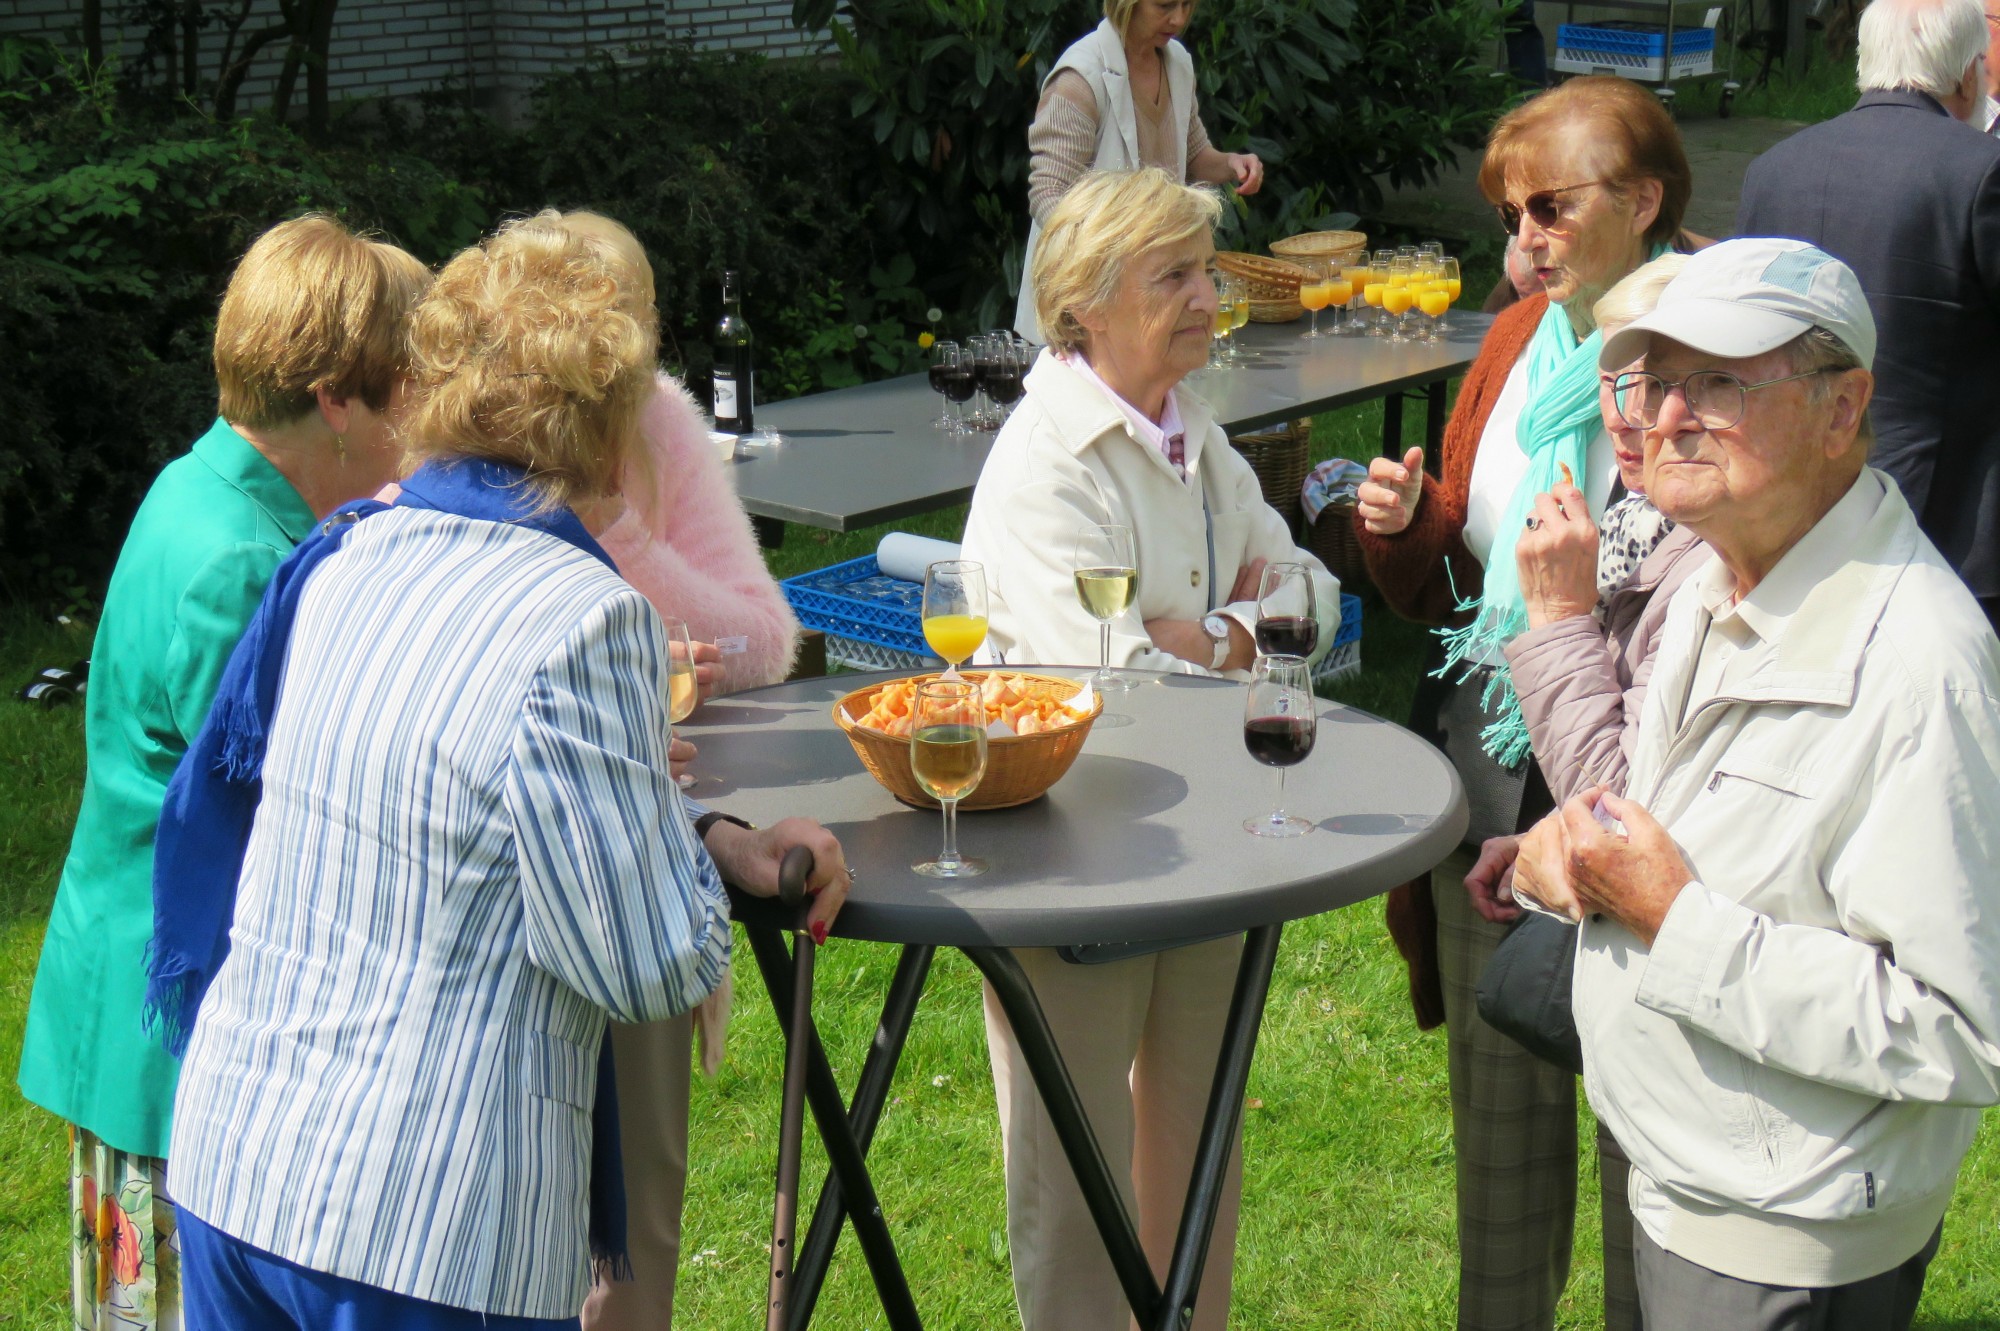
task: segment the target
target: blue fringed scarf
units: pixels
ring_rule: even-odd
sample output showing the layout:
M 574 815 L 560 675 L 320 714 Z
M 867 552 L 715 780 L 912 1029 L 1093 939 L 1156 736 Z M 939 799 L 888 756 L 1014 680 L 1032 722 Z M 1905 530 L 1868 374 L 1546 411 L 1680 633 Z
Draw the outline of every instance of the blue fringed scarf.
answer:
M 1528 626 L 1514 547 L 1538 496 L 1551 490 L 1566 465 L 1572 475 L 1583 478 L 1589 444 L 1603 427 L 1599 407 L 1597 357 L 1602 335 L 1595 331 L 1579 342 L 1564 308 L 1551 303 L 1526 349 L 1527 403 L 1516 425 L 1517 442 L 1530 461 L 1527 471 L 1513 494 L 1485 560 L 1482 597 L 1461 604 L 1458 609 L 1475 613 L 1471 624 L 1441 631 L 1448 658 L 1436 673 L 1440 678 L 1462 666 L 1498 663 L 1482 694 L 1482 707 L 1495 718 L 1480 734 L 1486 752 L 1504 767 L 1513 768 L 1530 756 L 1530 737 L 1500 648 Z
M 337 508 L 277 569 L 247 630 L 230 657 L 207 720 L 170 781 L 156 836 L 153 937 L 147 951 L 146 1024 L 176 1058 L 183 1056 L 205 993 L 228 955 L 237 889 L 261 790 L 261 774 L 291 632 L 305 585 L 318 565 L 339 549 L 355 524 L 388 506 L 365 499 Z M 477 520 L 513 523 L 549 533 L 615 568 L 609 557 L 567 507 L 536 513 L 536 498 L 520 469 L 482 459 L 427 464 L 403 483 L 397 506 L 435 510 Z M 592 1256 L 617 1278 L 629 1278 L 623 1181 L 612 1050 L 607 1029 L 600 1051 L 593 1123 L 589 1231 Z

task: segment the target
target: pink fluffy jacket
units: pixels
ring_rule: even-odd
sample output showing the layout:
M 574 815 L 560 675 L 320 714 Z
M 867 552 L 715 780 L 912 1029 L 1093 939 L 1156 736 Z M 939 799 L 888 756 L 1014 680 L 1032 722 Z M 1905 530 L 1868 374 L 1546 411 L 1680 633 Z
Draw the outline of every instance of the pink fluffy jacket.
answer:
M 662 616 L 685 620 L 696 642 L 739 636 L 748 639 L 746 651 L 721 657 L 719 692 L 733 692 L 781 681 L 790 670 L 798 646 L 799 626 L 777 583 L 766 568 L 748 518 L 708 432 L 708 422 L 681 382 L 661 373 L 657 390 L 642 411 L 640 430 L 647 448 L 645 461 L 627 466 L 624 509 L 597 537 L 626 580 L 647 597 Z

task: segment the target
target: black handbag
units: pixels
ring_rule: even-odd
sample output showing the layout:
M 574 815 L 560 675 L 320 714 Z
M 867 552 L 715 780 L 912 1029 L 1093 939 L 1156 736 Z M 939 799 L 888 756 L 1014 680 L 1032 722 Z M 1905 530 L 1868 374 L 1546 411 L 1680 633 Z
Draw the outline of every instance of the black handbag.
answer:
M 1476 988 L 1477 1011 L 1487 1023 L 1545 1061 L 1580 1075 L 1584 1065 L 1570 997 L 1578 932 L 1568 921 L 1527 910 L 1501 941 L 1482 972 Z

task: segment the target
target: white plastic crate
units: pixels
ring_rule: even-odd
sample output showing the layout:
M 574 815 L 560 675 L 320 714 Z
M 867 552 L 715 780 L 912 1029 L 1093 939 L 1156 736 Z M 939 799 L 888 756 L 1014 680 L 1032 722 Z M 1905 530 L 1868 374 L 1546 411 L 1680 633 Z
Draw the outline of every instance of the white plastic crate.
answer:
M 1361 639 L 1356 639 L 1338 644 L 1328 651 L 1314 667 L 1313 677 L 1314 683 L 1325 683 L 1359 671 L 1361 667 Z
M 1623 52 L 1579 51 L 1558 47 L 1552 67 L 1563 72 L 1586 74 L 1611 74 L 1642 82 L 1660 83 L 1709 74 L 1714 70 L 1714 50 L 1683 53 L 1675 56 L 1645 56 Z
M 944 664 L 940 659 L 829 633 L 825 637 L 825 649 L 828 660 L 857 671 L 898 670 L 941 670 Z

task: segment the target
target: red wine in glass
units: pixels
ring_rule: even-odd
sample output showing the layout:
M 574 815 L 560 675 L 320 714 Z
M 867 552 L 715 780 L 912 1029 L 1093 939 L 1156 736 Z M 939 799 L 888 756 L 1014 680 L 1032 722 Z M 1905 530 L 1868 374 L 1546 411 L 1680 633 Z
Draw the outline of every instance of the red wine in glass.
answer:
M 1319 630 L 1317 620 L 1309 616 L 1263 616 L 1256 621 L 1255 638 L 1259 652 L 1268 655 L 1285 655 L 1309 657 L 1316 647 Z
M 948 363 L 933 363 L 928 370 L 929 385 L 932 391 L 942 394 L 946 392 L 947 383 L 954 372 L 954 367 Z
M 970 367 L 954 367 L 945 378 L 943 393 L 954 403 L 963 404 L 972 398 L 976 390 L 974 375 Z
M 1276 716 L 1249 718 L 1244 722 L 1245 748 L 1256 761 L 1272 767 L 1290 767 L 1304 760 L 1313 750 L 1316 734 L 1315 717 L 1309 716 Z
M 1021 396 L 1023 389 L 1019 366 L 1010 366 L 991 368 L 987 373 L 985 383 L 987 393 L 995 402 L 1004 405 L 1011 404 Z

